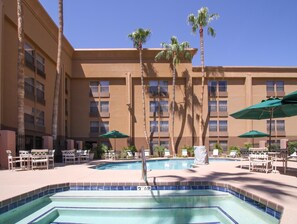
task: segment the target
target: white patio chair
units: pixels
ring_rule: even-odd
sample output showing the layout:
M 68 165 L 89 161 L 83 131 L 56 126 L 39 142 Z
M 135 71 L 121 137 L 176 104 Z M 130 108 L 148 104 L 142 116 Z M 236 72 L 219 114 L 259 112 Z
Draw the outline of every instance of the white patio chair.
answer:
M 170 154 L 170 150 L 169 149 L 165 149 L 164 152 L 164 157 L 170 157 L 171 155 Z
M 75 163 L 77 156 L 76 158 L 76 154 L 75 150 L 62 150 L 63 163 L 71 162 Z
M 249 170 L 252 171 L 257 170 L 261 171 L 265 171 L 267 173 L 273 170 L 273 160 L 266 154 L 250 154 L 249 157 Z
M 213 149 L 213 157 L 218 157 L 219 155 L 219 149 Z
M 17 166 L 18 163 L 20 163 L 20 157 L 17 156 L 13 156 L 11 150 L 6 150 L 6 151 L 8 158 L 8 169 L 11 170 L 15 170 Z
M 228 156 L 227 154 L 227 158 L 228 157 L 234 158 L 237 157 L 237 151 L 235 150 L 231 150 Z
M 48 169 L 49 167 L 48 153 L 48 149 L 32 149 L 31 152 L 31 165 L 33 170 L 36 169 L 44 168 Z
M 188 154 L 187 149 L 182 149 L 182 157 L 188 157 Z

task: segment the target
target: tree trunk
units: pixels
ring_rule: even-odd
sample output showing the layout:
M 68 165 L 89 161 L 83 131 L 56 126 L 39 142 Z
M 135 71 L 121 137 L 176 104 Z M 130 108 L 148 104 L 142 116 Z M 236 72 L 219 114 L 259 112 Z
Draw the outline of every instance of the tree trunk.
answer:
M 174 64 L 173 66 L 173 77 L 172 86 L 173 90 L 172 91 L 172 98 L 171 115 L 171 120 L 172 118 L 171 127 L 171 139 L 172 155 L 174 155 L 175 156 L 176 154 L 174 138 L 174 128 L 175 122 L 174 124 L 175 120 L 175 90 L 176 74 L 176 68 Z
M 140 63 L 141 71 L 141 79 L 142 95 L 142 101 L 143 117 L 143 122 L 144 134 L 147 146 L 147 148 L 150 148 L 149 143 L 147 131 L 146 118 L 146 114 L 145 99 L 145 95 L 144 78 L 144 73 L 142 57 L 142 47 L 140 47 L 139 50 Z
M 58 116 L 59 97 L 60 89 L 60 83 L 62 74 L 61 73 L 61 59 L 62 47 L 63 27 L 63 0 L 59 0 L 59 21 L 58 40 L 57 60 L 56 71 L 55 89 L 54 94 L 53 110 L 52 125 L 52 134 L 54 142 L 54 147 L 57 148 L 57 132 L 58 126 L 57 128 Z
M 24 41 L 23 20 L 23 9 L 22 0 L 17 0 L 17 8 L 18 30 L 18 52 L 17 73 L 17 101 L 18 105 L 17 109 L 18 113 L 18 117 L 17 140 L 17 146 L 18 150 L 24 150 L 25 148 L 25 138 L 24 117 Z
M 205 77 L 204 60 L 204 45 L 203 32 L 203 28 L 200 28 L 199 32 L 200 34 L 200 51 L 201 69 L 202 74 L 201 87 L 201 95 L 200 99 L 199 116 L 199 140 L 198 144 L 201 146 L 202 145 L 204 145 L 203 134 L 203 112 L 204 94 L 204 87 Z

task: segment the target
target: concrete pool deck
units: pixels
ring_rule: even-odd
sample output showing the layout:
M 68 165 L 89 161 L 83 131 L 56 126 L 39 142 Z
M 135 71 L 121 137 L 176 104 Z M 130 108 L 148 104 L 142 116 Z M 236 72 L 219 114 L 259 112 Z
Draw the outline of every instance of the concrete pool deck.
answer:
M 279 172 L 271 173 L 250 172 L 245 168 L 240 168 L 240 163 L 248 164 L 247 161 L 226 162 L 212 163 L 208 165 L 202 165 L 195 169 L 179 170 L 154 170 L 148 172 L 148 182 L 155 184 L 185 182 L 208 182 L 220 184 L 227 184 L 250 193 L 255 196 L 266 199 L 273 203 L 283 206 L 284 210 L 281 221 L 282 224 L 295 224 L 297 211 L 297 160 L 292 159 L 288 163 L 288 169 L 285 175 L 282 171 L 281 163 L 278 164 Z M 141 171 L 137 170 L 96 170 L 91 168 L 98 161 L 93 161 L 89 163 L 68 165 L 56 164 L 55 169 L 43 170 L 33 170 L 18 171 L 0 170 L 0 202 L 8 199 L 31 191 L 49 185 L 68 183 L 80 183 L 123 184 L 132 183 L 139 184 L 144 183 L 141 177 Z

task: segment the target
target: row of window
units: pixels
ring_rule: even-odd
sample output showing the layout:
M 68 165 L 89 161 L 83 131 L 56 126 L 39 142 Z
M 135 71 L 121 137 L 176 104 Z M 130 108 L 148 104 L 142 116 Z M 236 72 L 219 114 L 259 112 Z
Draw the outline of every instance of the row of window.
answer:
M 210 120 L 209 123 L 209 131 L 212 132 L 218 132 L 216 131 L 223 132 L 227 132 L 228 130 L 228 121 L 226 120 L 218 120 L 220 121 L 214 120 Z M 271 123 L 271 128 L 272 132 L 284 132 L 285 130 L 285 120 L 272 120 Z M 267 132 L 269 132 L 270 126 L 270 120 L 267 120 L 266 127 L 267 125 Z
M 109 132 L 109 121 L 100 122 L 98 121 L 90 121 L 90 133 L 97 134 L 104 134 L 108 132 Z
M 45 78 L 46 75 L 45 70 L 45 60 L 43 56 L 41 54 L 37 53 L 35 49 L 27 43 L 24 44 L 25 56 L 25 65 L 41 76 Z

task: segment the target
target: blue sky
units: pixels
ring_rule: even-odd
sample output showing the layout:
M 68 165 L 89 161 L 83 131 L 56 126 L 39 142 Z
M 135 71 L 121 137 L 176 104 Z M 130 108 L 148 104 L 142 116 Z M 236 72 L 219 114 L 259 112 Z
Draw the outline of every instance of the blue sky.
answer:
M 127 35 L 139 27 L 152 30 L 152 34 L 144 48 L 159 48 L 161 42 L 170 42 L 170 36 L 177 36 L 180 42 L 188 41 L 191 47 L 199 48 L 199 36 L 191 34 L 191 28 L 187 22 L 187 16 L 191 13 L 197 14 L 198 9 L 204 6 L 208 7 L 210 12 L 220 14 L 220 18 L 211 24 L 217 34 L 215 38 L 210 37 L 205 33 L 205 63 L 209 66 L 297 66 L 297 0 L 149 0 L 64 0 L 64 34 L 74 48 L 129 48 L 134 47 Z M 56 23 L 58 19 L 58 0 L 39 0 Z M 200 65 L 200 58 L 198 54 L 193 58 L 193 65 Z

